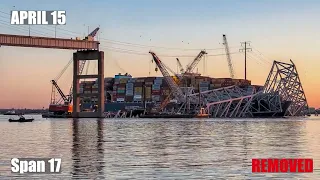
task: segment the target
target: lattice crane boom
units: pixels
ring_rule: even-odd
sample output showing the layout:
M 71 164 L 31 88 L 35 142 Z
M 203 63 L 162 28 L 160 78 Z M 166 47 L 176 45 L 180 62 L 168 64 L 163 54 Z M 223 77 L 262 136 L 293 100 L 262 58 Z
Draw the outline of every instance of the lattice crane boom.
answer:
M 200 52 L 192 62 L 187 66 L 185 74 L 186 73 L 191 73 L 193 70 L 197 65 L 200 61 L 202 57 L 206 54 L 208 53 L 204 50 L 201 50 Z
M 88 36 L 95 37 L 100 28 L 98 27 L 94 29 Z
M 180 71 L 181 74 L 184 73 L 184 69 L 179 59 L 177 58 L 176 58 Z
M 55 87 L 64 101 L 65 102 L 69 101 L 68 100 L 67 96 L 64 94 L 58 85 L 55 80 L 51 80 L 52 83 Z
M 177 100 L 183 101 L 184 99 L 184 95 L 182 91 L 170 75 L 166 67 L 158 57 L 155 53 L 150 51 L 149 53 L 153 56 L 153 59 L 163 76 L 166 82 L 168 83 L 169 87 L 175 98 L 177 98 Z
M 229 69 L 230 77 L 233 78 L 235 77 L 234 73 L 235 75 L 234 71 L 231 58 L 229 50 L 229 48 L 226 36 L 227 35 L 223 34 L 223 44 L 225 47 L 225 48 L 227 59 Z
M 89 40 L 89 37 L 94 38 L 99 30 L 100 28 L 98 27 L 96 28 L 89 34 L 88 35 L 85 39 Z M 79 63 L 79 74 L 81 75 L 83 72 L 83 70 L 85 66 L 86 60 L 81 60 Z M 70 103 L 72 102 L 72 98 L 73 86 L 71 85 L 69 92 L 68 98 L 68 102 Z

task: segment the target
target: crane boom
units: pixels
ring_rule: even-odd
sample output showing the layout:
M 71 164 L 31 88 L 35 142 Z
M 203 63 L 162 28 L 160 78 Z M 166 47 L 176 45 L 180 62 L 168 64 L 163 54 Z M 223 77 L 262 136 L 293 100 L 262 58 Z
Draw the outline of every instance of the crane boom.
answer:
M 81 60 L 79 63 L 79 74 L 81 75 L 83 71 L 86 61 L 87 60 Z M 85 39 L 89 39 L 87 38 L 90 37 L 94 38 L 99 30 L 100 28 L 98 27 L 94 29 Z M 72 101 L 72 95 L 73 87 L 72 84 L 69 91 L 68 102 L 71 103 Z
M 100 28 L 98 27 L 94 29 L 88 36 L 95 37 Z
M 229 48 L 226 36 L 227 35 L 223 34 L 223 45 L 224 43 L 227 58 L 229 70 L 230 76 L 232 78 L 234 78 L 235 74 L 234 76 L 234 71 L 231 58 L 229 50 Z
M 169 87 L 175 98 L 181 102 L 182 101 L 185 99 L 182 91 L 170 75 L 166 67 L 158 57 L 155 53 L 150 51 L 149 53 L 153 56 L 153 59 L 156 64 L 164 77 L 165 81 L 168 83 Z
M 207 54 L 205 50 L 201 50 L 200 52 L 192 62 L 187 66 L 185 74 L 186 73 L 191 73 L 193 70 L 197 65 L 200 61 L 202 57 L 206 54 Z
M 69 101 L 68 100 L 67 96 L 65 95 L 57 84 L 55 80 L 51 80 L 52 83 L 55 87 L 65 102 Z
M 177 58 L 176 58 L 179 68 L 180 68 L 180 72 L 181 74 L 184 73 L 184 69 L 179 59 Z
M 153 57 L 153 59 L 163 75 L 165 79 L 165 80 L 168 84 L 171 91 L 168 97 L 162 102 L 160 106 L 160 110 L 162 110 L 170 101 L 170 96 L 172 95 L 180 102 L 184 102 L 186 101 L 186 97 L 185 95 L 179 86 L 181 82 L 182 82 L 184 78 L 186 73 L 184 72 L 183 71 L 182 76 L 177 76 L 178 75 L 174 73 L 176 77 L 178 77 L 178 81 L 176 83 L 173 79 L 169 74 L 168 70 L 173 71 L 163 63 L 161 61 L 154 52 L 149 52 Z M 202 50 L 193 61 L 187 68 L 187 71 L 189 68 L 189 72 L 191 72 L 201 59 L 204 54 L 208 54 L 203 50 Z M 194 102 L 198 101 L 196 99 L 192 97 L 189 101 Z M 178 57 L 177 60 L 178 62 Z

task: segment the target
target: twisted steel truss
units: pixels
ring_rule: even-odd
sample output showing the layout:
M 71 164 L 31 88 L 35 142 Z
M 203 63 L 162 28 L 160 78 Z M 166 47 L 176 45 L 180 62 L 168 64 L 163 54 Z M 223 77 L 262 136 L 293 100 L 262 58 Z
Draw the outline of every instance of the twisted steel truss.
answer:
M 286 103 L 290 105 L 285 111 L 285 116 L 297 116 L 304 115 L 308 109 L 308 105 L 306 97 L 295 65 L 292 60 L 290 60 L 291 64 L 275 61 L 274 62 L 265 84 L 264 87 L 264 93 L 271 93 L 279 95 L 282 103 Z
M 305 95 L 299 77 L 297 70 L 293 62 L 290 60 L 292 64 L 290 64 L 274 61 L 273 65 L 265 84 L 262 88 L 257 88 L 253 86 L 249 86 L 245 88 L 241 88 L 237 86 L 231 86 L 197 93 L 189 94 L 190 97 L 198 97 L 198 104 L 194 106 L 198 108 L 202 107 L 206 107 L 207 113 L 211 114 L 211 117 L 237 118 L 242 117 L 270 117 L 293 116 L 297 116 L 304 115 L 305 111 L 308 107 Z
M 251 102 L 257 93 L 255 88 L 251 87 L 245 88 L 241 88 L 237 86 L 228 86 L 230 87 L 225 87 L 207 91 L 205 91 L 198 93 L 191 94 L 190 96 L 198 96 L 198 98 L 200 93 L 199 103 L 203 103 L 198 107 L 205 106 L 207 113 L 210 113 L 212 117 L 246 117 L 250 115 L 248 112 Z

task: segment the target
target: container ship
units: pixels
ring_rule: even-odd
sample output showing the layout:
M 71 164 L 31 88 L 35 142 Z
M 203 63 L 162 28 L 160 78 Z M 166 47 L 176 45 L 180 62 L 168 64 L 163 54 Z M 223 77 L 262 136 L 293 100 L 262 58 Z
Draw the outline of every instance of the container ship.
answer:
M 133 116 L 142 114 L 146 108 L 163 101 L 170 95 L 170 89 L 163 77 L 133 77 L 128 74 L 120 74 L 120 73 L 112 77 L 106 77 L 104 80 L 105 88 L 104 86 L 105 100 L 105 112 L 111 112 L 115 113 L 119 111 L 133 111 Z M 194 87 L 195 93 L 235 85 L 240 86 L 248 86 L 252 84 L 250 80 L 226 78 L 214 78 L 193 73 L 194 74 L 186 75 L 182 85 L 185 87 Z M 45 118 L 50 117 L 59 117 L 63 118 L 67 117 L 71 117 L 72 107 L 70 104 L 61 105 L 51 104 L 49 107 L 49 113 L 42 116 Z M 80 99 L 80 111 L 95 111 L 98 103 L 98 97 L 85 97 Z M 80 93 L 89 94 L 94 93 L 98 93 L 98 86 L 97 81 L 82 81 L 80 84 Z M 178 81 L 177 76 L 172 76 L 174 80 Z
M 130 75 L 126 74 L 123 75 L 119 74 L 112 77 L 106 78 L 104 79 L 105 83 L 105 112 L 116 112 L 120 110 L 136 110 L 143 109 L 150 104 L 158 103 L 163 101 L 169 96 L 170 92 L 169 86 L 166 82 L 163 77 L 140 77 L 134 78 Z M 195 93 L 223 87 L 226 87 L 234 85 L 243 86 L 247 86 L 251 85 L 251 81 L 242 79 L 220 78 L 213 78 L 197 74 L 197 76 L 191 75 L 186 78 L 183 83 L 183 87 L 194 87 Z M 97 81 L 82 81 L 80 84 L 80 93 L 89 94 L 98 92 L 98 86 Z M 98 101 L 97 97 L 87 97 L 79 99 L 81 103 L 80 107 L 81 111 L 89 111 L 93 109 L 93 111 Z M 174 79 L 177 77 L 173 77 Z

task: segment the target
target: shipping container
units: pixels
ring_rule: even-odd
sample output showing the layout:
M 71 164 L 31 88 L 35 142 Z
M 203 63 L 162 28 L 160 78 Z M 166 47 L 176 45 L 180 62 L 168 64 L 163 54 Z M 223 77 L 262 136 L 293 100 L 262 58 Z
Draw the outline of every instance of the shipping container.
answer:
M 146 77 L 145 80 L 145 82 L 152 82 L 157 78 L 155 77 Z
M 132 97 L 134 96 L 126 96 L 125 99 L 126 102 L 132 102 L 134 98 Z
M 142 93 L 142 87 L 135 87 L 134 90 L 135 94 L 137 92 Z
M 152 90 L 151 92 L 151 87 L 146 87 L 145 92 L 146 90 L 145 94 L 146 98 L 150 98 L 149 99 L 151 98 L 151 94 Z
M 117 93 L 118 94 L 125 94 L 125 90 L 119 90 L 118 88 Z
M 141 83 L 145 81 L 145 79 L 143 78 L 138 78 L 136 79 L 136 83 L 139 82 L 137 83 Z
M 85 85 L 84 88 L 92 88 L 92 85 Z
M 134 83 L 134 87 L 142 87 L 144 84 L 144 82 L 137 82 L 137 81 Z
M 203 84 L 205 84 L 206 85 L 211 83 L 208 81 L 201 81 L 198 83 Z
M 131 82 L 128 82 L 126 85 L 126 87 L 133 87 L 135 85 Z
M 152 95 L 160 95 L 161 94 L 160 90 L 152 90 Z
M 117 93 L 117 97 L 120 98 L 118 97 L 123 98 L 125 97 L 125 94 L 123 93 Z
M 152 86 L 152 90 L 160 90 L 161 86 L 158 84 L 153 84 Z
M 155 79 L 154 82 L 154 84 L 162 84 L 162 81 L 164 80 L 160 79 Z
M 134 94 L 134 92 L 132 91 L 126 91 L 126 95 L 129 96 L 133 96 Z
M 160 95 L 152 95 L 152 101 L 160 101 Z
M 208 87 L 200 87 L 200 92 L 207 91 L 209 90 Z
M 125 100 L 125 98 L 117 98 L 117 102 L 124 102 Z
M 121 78 L 119 81 L 120 84 L 126 84 L 128 80 L 127 78 Z
M 142 100 L 142 96 L 140 95 L 134 95 L 133 99 L 135 100 L 133 101 L 141 101 Z
M 137 79 L 136 78 L 132 78 L 127 81 L 131 83 L 137 82 L 136 81 Z

